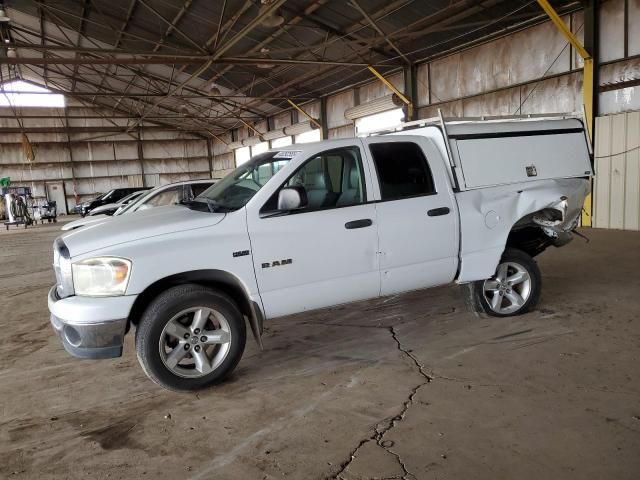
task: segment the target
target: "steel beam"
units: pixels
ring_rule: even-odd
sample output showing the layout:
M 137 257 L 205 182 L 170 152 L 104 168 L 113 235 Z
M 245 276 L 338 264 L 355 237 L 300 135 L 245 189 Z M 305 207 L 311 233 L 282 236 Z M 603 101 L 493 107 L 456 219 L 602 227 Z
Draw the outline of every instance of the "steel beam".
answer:
M 287 102 L 296 110 L 300 113 L 304 115 L 311 123 L 320 129 L 322 134 L 322 125 L 314 118 L 310 115 L 301 107 L 291 100 L 292 99 L 287 98 Z
M 209 168 L 209 176 L 212 180 L 213 178 L 213 156 L 212 152 L 213 152 L 212 138 L 207 138 L 206 143 L 207 141 L 207 157 Z
M 323 60 L 299 59 L 282 59 L 254 57 L 227 57 L 215 58 L 211 56 L 195 56 L 131 57 L 96 57 L 92 56 L 79 58 L 59 57 L 27 57 L 3 58 L 3 63 L 8 64 L 21 65 L 25 64 L 30 65 L 165 65 L 169 64 L 190 65 L 197 65 L 206 62 L 213 64 L 252 65 L 267 63 L 278 65 L 316 65 L 350 67 L 365 67 L 370 64 L 363 62 L 354 62 Z M 387 67 L 395 65 L 393 63 L 375 64 L 374 65 Z
M 352 6 L 353 4 L 360 13 L 374 29 L 379 34 L 381 35 L 388 44 L 406 63 L 410 64 L 410 61 L 405 55 L 389 37 L 378 25 L 375 21 L 362 7 L 357 0 L 351 0 Z
M 368 70 L 376 77 L 395 94 L 399 97 L 401 101 L 409 107 L 413 106 L 412 105 L 411 101 L 401 92 L 389 81 L 379 72 L 373 66 L 369 65 Z
M 137 152 L 140 168 L 142 180 L 142 187 L 146 186 L 144 166 L 144 150 L 143 148 L 141 127 L 139 126 L 137 129 L 137 143 L 136 141 L 137 148 Z
M 412 121 L 418 119 L 418 102 L 417 67 L 414 65 L 409 65 L 404 68 L 404 78 L 405 92 L 410 102 L 407 113 L 407 120 Z
M 187 12 L 192 3 L 192 0 L 185 0 L 178 14 L 170 21 L 164 18 L 164 16 L 144 0 L 138 0 L 139 2 L 155 15 L 155 16 L 168 25 L 167 29 L 155 46 L 153 51 L 157 51 L 163 43 L 166 38 L 170 35 L 172 31 L 176 31 L 178 33 L 197 50 L 201 52 L 206 53 L 205 49 L 197 43 L 189 36 L 179 28 L 176 26 Z
M 325 140 L 329 138 L 328 133 L 328 129 L 327 106 L 327 97 L 323 96 L 320 100 L 320 111 L 321 131 L 322 139 Z

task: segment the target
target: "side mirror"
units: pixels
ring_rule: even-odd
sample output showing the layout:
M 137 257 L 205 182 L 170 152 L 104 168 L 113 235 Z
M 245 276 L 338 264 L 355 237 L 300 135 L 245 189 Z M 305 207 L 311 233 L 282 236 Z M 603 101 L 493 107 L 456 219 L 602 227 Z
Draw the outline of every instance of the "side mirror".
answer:
M 303 186 L 293 186 L 291 187 L 286 187 L 281 189 L 278 196 L 278 200 L 277 209 L 280 211 L 288 211 L 306 207 L 308 202 L 306 192 Z

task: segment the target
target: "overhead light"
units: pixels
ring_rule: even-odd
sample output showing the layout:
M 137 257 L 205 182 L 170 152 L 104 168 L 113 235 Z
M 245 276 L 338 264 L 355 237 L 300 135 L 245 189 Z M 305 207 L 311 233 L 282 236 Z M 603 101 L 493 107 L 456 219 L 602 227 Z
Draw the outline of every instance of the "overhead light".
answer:
M 17 56 L 16 49 L 11 47 L 7 48 L 7 57 L 10 58 L 16 58 Z
M 264 27 L 271 28 L 276 28 L 284 23 L 284 18 L 280 15 L 274 12 L 268 15 L 261 19 L 261 23 Z M 259 12 L 259 16 L 262 16 L 267 10 L 272 2 L 272 0 L 262 0 L 262 6 Z
M 178 109 L 179 111 L 182 115 L 186 115 L 189 113 L 189 109 L 185 106 L 187 105 L 180 105 Z
M 10 20 L 10 19 L 6 14 L 4 9 L 0 9 L 0 22 L 9 22 Z
M 221 92 L 219 88 L 213 84 L 212 84 L 208 92 L 209 95 L 212 96 L 217 96 L 221 95 Z
M 274 64 L 264 63 L 259 63 L 255 65 L 257 66 L 256 67 L 263 69 L 269 69 L 274 67 L 275 65 Z M 262 47 L 264 48 L 261 48 L 260 53 L 263 57 L 266 57 L 270 50 L 267 48 Z

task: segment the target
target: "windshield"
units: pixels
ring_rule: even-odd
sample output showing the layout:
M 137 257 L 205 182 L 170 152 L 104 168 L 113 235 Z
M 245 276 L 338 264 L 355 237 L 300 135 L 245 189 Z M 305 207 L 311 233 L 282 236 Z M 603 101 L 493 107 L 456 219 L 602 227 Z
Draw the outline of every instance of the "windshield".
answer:
M 205 191 L 188 204 L 188 206 L 211 211 L 222 212 L 234 211 L 244 207 L 249 200 L 283 167 L 291 160 L 285 157 L 278 157 L 279 152 L 267 152 L 256 156 L 246 163 L 241 165 L 228 175 Z
M 110 199 L 113 195 L 115 191 L 116 190 L 111 190 L 108 192 L 96 199 L 97 200 L 105 201 Z
M 123 204 L 125 204 L 129 202 L 140 195 L 145 192 L 144 190 L 140 190 L 132 193 L 119 200 L 118 203 Z
M 156 191 L 163 187 L 159 186 L 161 187 L 156 187 L 149 190 L 144 190 L 141 192 L 135 192 L 140 194 L 140 196 L 131 201 L 127 204 L 122 206 L 118 209 L 114 215 L 120 215 L 126 212 L 135 211 L 139 205 L 145 202 L 150 196 L 154 195 Z

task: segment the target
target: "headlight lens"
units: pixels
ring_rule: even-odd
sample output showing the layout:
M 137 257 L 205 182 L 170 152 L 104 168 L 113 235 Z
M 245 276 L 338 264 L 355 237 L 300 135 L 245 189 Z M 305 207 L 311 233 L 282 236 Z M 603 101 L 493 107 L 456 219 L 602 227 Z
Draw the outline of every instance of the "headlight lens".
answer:
M 130 274 L 131 268 L 131 261 L 123 258 L 113 257 L 94 257 L 72 264 L 73 278 L 73 282 L 76 295 L 89 296 L 113 296 L 124 295 Z

